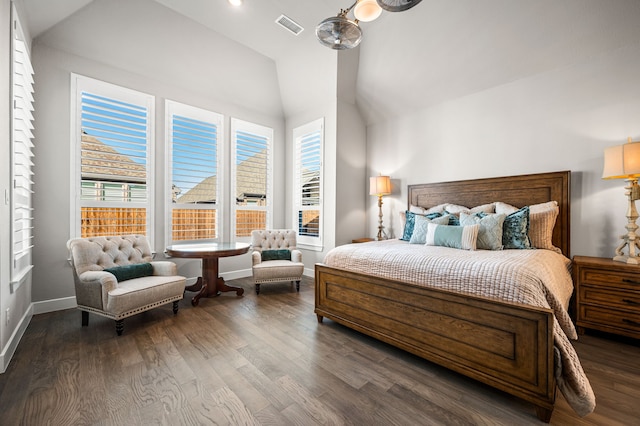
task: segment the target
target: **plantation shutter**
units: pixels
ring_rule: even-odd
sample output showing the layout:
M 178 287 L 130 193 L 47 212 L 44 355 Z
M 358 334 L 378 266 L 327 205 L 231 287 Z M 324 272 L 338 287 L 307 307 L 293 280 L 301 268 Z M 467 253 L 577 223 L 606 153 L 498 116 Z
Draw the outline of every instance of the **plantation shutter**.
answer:
M 235 238 L 249 237 L 252 230 L 259 229 L 265 229 L 271 227 L 272 192 L 271 151 L 271 143 L 273 136 L 273 130 L 266 127 L 233 119 L 234 162 L 233 177 L 234 186 L 232 194 L 235 198 L 234 208 L 235 227 Z
M 218 208 L 221 196 L 222 176 L 219 165 L 218 141 L 222 120 L 221 115 L 174 102 L 167 101 L 167 110 L 169 114 L 170 126 L 171 178 L 171 241 L 201 239 L 218 239 Z
M 80 160 L 79 169 L 80 185 L 79 189 L 80 221 L 80 231 L 82 238 L 101 235 L 150 234 L 151 224 L 150 175 L 152 170 L 150 166 L 151 122 L 150 106 L 153 102 L 153 97 L 116 86 L 79 76 L 79 152 Z
M 322 216 L 322 141 L 323 135 L 322 120 L 317 120 L 294 130 L 295 155 L 294 172 L 294 217 L 299 238 L 301 244 L 316 245 L 320 244 Z
M 12 198 L 12 227 L 11 231 L 12 259 L 11 288 L 13 292 L 32 268 L 33 226 L 32 190 L 33 160 L 33 112 L 34 74 L 27 47 L 22 39 L 22 35 L 16 19 L 14 22 L 12 41 L 13 45 L 12 52 L 13 56 L 12 89 L 13 116 L 12 125 L 12 175 L 13 179 Z

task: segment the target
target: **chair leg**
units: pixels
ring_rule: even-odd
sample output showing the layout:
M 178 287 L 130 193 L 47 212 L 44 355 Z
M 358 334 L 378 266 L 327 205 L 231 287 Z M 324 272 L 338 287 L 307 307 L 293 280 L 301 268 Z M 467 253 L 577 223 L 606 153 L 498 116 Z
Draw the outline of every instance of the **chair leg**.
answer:
M 121 320 L 117 320 L 115 321 L 116 327 L 116 332 L 118 336 L 122 335 L 124 327 L 124 321 L 122 318 Z
M 174 315 L 178 313 L 179 307 L 178 301 L 174 301 L 173 304 L 173 311 Z
M 260 284 L 256 283 L 255 286 L 255 290 L 257 295 L 259 295 L 260 291 Z
M 89 312 L 87 311 L 81 311 L 82 317 L 82 325 L 83 327 L 88 326 L 89 318 Z
M 300 281 L 298 281 L 300 280 L 296 281 L 296 291 L 299 292 L 300 286 Z

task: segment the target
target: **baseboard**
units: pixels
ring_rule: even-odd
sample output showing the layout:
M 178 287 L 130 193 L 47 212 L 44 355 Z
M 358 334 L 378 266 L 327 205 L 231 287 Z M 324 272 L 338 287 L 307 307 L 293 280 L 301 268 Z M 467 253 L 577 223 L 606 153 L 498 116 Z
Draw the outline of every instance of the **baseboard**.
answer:
M 303 274 L 303 275 L 308 277 L 315 278 L 315 269 L 311 268 L 305 268 Z
M 71 297 L 61 298 L 37 302 L 32 303 L 34 315 L 68 309 L 76 308 L 77 306 L 75 295 Z
M 7 344 L 4 349 L 0 354 L 0 373 L 4 373 L 8 367 L 17 347 L 27 328 L 33 316 L 33 305 L 32 303 L 22 317 L 18 325 L 9 339 Z
M 220 277 L 221 276 L 226 280 L 230 280 L 242 278 L 251 277 L 252 275 L 252 270 L 250 269 L 244 269 L 240 270 L 232 271 L 220 273 Z

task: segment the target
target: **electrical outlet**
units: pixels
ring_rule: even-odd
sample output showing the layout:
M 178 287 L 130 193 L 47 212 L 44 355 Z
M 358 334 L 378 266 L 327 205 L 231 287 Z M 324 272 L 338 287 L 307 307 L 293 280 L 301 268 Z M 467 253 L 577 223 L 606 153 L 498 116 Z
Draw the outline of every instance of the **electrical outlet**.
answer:
M 6 316 L 5 314 L 6 321 L 5 325 L 8 326 L 10 321 L 10 308 L 6 308 Z

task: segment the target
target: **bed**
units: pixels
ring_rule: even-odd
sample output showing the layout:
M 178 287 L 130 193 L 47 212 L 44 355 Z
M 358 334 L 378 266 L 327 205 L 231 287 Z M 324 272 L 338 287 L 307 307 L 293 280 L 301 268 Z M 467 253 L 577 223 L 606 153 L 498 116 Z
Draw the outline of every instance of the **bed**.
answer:
M 548 423 L 553 411 L 558 384 L 569 403 L 579 415 L 589 414 L 595 406 L 595 398 L 574 351 L 563 330 L 574 338 L 573 324 L 566 324 L 568 316 L 565 310 L 562 327 L 557 322 L 563 311 L 554 306 L 555 312 L 545 302 L 538 306 L 438 288 L 439 282 L 414 283 L 401 274 L 392 278 L 379 271 L 386 268 L 373 265 L 368 270 L 324 264 L 315 265 L 315 312 L 320 323 L 327 318 L 535 404 L 537 418 Z M 565 262 L 565 269 L 569 269 L 570 237 L 570 171 L 416 185 L 408 185 L 408 206 L 432 207 L 447 202 L 470 207 L 500 201 L 519 207 L 554 201 L 558 202 L 558 214 L 551 239 L 562 255 L 545 250 L 527 250 L 542 255 L 540 266 L 555 261 Z M 375 263 L 373 251 L 382 244 L 388 244 L 389 259 L 411 255 L 416 249 L 405 242 L 396 240 L 387 242 L 374 242 L 338 247 L 334 250 L 356 250 L 364 258 L 371 256 Z M 324 260 L 341 258 L 330 252 Z M 521 250 L 506 250 L 500 253 L 517 252 Z M 467 252 L 460 260 L 469 257 Z

